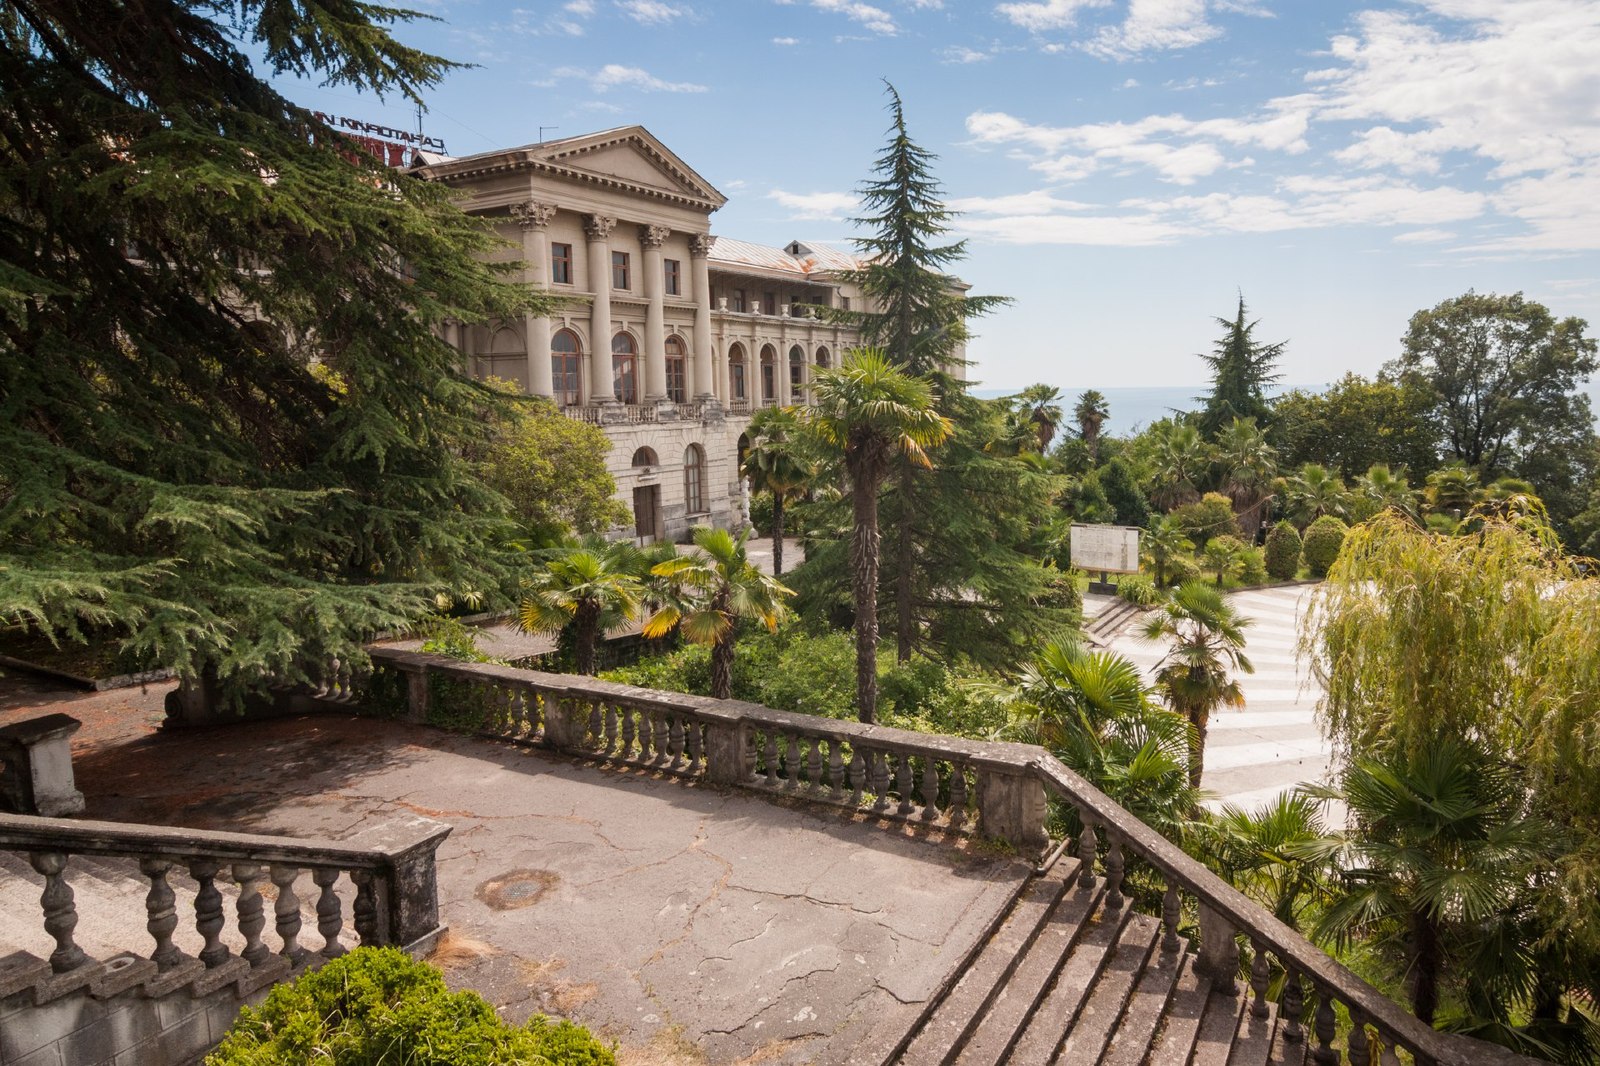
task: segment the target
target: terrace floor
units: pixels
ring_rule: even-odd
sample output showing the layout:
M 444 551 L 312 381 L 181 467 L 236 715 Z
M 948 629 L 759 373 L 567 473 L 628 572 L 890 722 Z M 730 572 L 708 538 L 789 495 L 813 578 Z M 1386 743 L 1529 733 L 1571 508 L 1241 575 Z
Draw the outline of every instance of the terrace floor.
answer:
M 572 1017 L 620 1044 L 625 1063 L 791 1063 L 841 1060 L 853 1042 L 901 1017 L 908 1028 L 943 979 L 1005 909 L 1028 872 L 1017 860 L 821 808 L 644 774 L 614 771 L 501 742 L 455 736 L 432 729 L 335 716 L 284 719 L 170 733 L 154 730 L 166 685 L 74 700 L 56 707 L 86 721 L 75 751 L 79 787 L 88 795 L 88 818 L 341 839 L 387 817 L 420 813 L 455 827 L 438 855 L 442 912 L 453 933 L 439 957 L 453 985 L 477 989 L 514 1021 L 537 1010 Z M 24 712 L 0 707 L 0 721 Z

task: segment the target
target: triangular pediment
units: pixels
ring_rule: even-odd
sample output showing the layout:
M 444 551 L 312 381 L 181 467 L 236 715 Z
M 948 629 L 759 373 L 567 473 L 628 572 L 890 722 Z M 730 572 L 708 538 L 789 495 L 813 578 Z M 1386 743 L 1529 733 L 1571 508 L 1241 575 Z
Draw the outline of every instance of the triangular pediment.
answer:
M 700 200 L 720 208 L 727 198 L 640 125 L 543 143 L 530 149 L 530 155 L 549 165 L 577 172 L 590 177 Z

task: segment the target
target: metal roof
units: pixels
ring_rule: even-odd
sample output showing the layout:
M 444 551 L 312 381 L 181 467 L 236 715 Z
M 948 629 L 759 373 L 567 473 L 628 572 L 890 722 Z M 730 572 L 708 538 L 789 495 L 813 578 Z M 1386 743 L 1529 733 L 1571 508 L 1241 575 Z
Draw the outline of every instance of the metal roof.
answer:
M 788 274 L 800 279 L 807 279 L 814 274 L 859 269 L 865 262 L 851 254 L 830 248 L 793 242 L 784 248 L 771 247 L 718 235 L 709 257 L 710 265 L 737 270 L 743 268 Z

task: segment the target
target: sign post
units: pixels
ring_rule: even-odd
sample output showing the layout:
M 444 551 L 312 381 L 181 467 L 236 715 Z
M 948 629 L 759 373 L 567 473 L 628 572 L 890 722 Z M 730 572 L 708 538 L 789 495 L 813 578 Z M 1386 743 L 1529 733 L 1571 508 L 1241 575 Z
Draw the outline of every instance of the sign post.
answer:
M 1109 579 L 1112 573 L 1139 573 L 1139 528 L 1126 526 L 1073 524 L 1070 529 L 1070 545 L 1072 564 L 1079 569 L 1100 574 L 1100 582 L 1091 581 L 1091 589 L 1100 592 L 1115 591 Z

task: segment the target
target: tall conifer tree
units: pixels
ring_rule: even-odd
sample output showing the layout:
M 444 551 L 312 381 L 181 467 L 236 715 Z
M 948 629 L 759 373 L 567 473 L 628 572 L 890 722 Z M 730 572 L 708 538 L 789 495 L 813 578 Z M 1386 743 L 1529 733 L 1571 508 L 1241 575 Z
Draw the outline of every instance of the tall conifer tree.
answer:
M 1205 406 L 1201 414 L 1201 429 L 1207 439 L 1212 439 L 1235 419 L 1255 419 L 1257 426 L 1267 427 L 1273 414 L 1265 396 L 1265 389 L 1281 378 L 1274 370 L 1288 342 L 1262 343 L 1255 340 L 1253 332 L 1259 321 L 1246 321 L 1246 307 L 1241 293 L 1235 319 L 1218 317 L 1215 321 L 1224 329 L 1223 336 L 1216 342 L 1212 353 L 1200 356 L 1212 370 L 1212 389 L 1204 399 Z
M 482 260 L 494 238 L 450 203 L 448 190 L 403 176 L 363 153 L 257 76 L 241 48 L 247 40 L 272 70 L 417 101 L 453 64 L 397 43 L 389 28 L 419 15 L 365 3 L 332 9 L 267 0 L 226 9 L 192 0 L 87 5 L 73 0 L 8 0 L 0 28 L 0 352 L 0 620 L 54 636 L 116 640 L 131 660 L 236 687 L 318 679 L 332 659 L 351 660 L 374 630 L 407 622 L 443 596 L 490 592 L 507 574 L 496 555 L 506 503 L 474 479 L 460 452 L 492 425 L 493 394 L 466 378 L 438 326 L 520 311 L 527 299 Z

